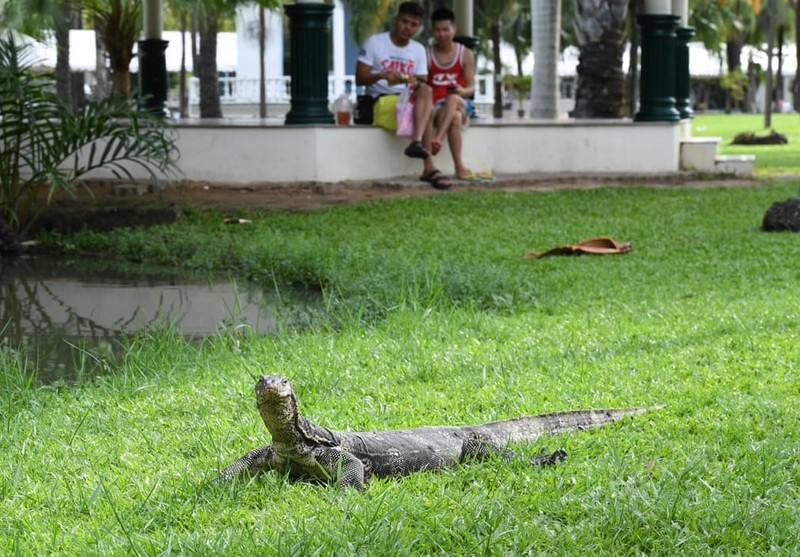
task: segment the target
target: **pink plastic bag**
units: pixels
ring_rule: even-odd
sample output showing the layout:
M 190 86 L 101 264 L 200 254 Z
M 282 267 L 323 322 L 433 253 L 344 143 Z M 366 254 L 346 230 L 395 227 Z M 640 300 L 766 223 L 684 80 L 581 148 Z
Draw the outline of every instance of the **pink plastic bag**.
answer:
M 414 133 L 414 121 L 413 117 L 414 105 L 411 96 L 411 86 L 408 86 L 403 92 L 397 102 L 396 108 L 397 114 L 397 136 L 406 137 L 412 137 Z

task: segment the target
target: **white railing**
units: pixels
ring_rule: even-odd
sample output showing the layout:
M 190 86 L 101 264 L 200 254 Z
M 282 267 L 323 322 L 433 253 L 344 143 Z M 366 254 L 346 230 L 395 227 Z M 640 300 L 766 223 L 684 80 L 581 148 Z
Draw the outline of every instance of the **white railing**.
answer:
M 220 99 L 222 104 L 258 104 L 260 99 L 259 79 L 255 78 L 219 77 Z M 267 104 L 282 103 L 291 103 L 291 76 L 267 78 L 265 83 L 266 95 Z M 494 98 L 494 84 L 492 74 L 476 76 L 475 103 L 492 103 Z M 354 90 L 355 78 L 351 75 L 328 77 L 328 98 L 331 103 L 341 94 L 347 90 L 347 81 Z M 199 105 L 199 79 L 193 76 L 190 80 L 189 95 L 189 105 Z

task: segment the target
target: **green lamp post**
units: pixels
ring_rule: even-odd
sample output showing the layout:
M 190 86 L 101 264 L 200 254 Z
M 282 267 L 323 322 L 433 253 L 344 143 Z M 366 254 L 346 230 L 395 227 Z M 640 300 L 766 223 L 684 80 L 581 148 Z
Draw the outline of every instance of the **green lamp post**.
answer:
M 290 36 L 291 106 L 285 120 L 286 125 L 307 124 L 334 124 L 334 117 L 328 108 L 328 77 L 329 21 L 335 6 L 320 3 L 299 1 L 285 6 L 285 11 L 290 20 Z
M 168 116 L 169 112 L 166 106 L 168 87 L 168 80 L 166 62 L 166 49 L 169 41 L 162 40 L 163 14 L 162 0 L 145 0 L 143 4 L 143 39 L 138 41 L 139 75 L 139 88 L 141 96 L 140 109 L 162 116 Z
M 637 18 L 641 29 L 641 66 L 640 89 L 640 108 L 634 119 L 638 121 L 680 121 L 680 114 L 676 106 L 676 26 L 680 17 L 671 13 L 672 6 L 670 0 L 644 0 L 645 12 Z

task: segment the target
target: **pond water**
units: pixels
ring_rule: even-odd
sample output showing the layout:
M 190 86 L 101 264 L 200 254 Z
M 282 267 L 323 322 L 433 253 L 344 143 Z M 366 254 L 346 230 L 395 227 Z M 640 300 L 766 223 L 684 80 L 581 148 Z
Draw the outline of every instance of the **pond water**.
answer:
M 70 380 L 107 371 L 110 364 L 117 360 L 127 338 L 140 331 L 170 329 L 192 338 L 236 332 L 271 333 L 295 320 L 299 309 L 312 305 L 315 297 L 307 293 L 281 293 L 238 282 L 229 278 L 188 278 L 158 270 L 148 270 L 136 265 L 79 258 L 32 257 L 0 261 L 0 342 L 12 349 L 19 349 L 37 371 L 37 381 L 44 382 L 62 379 Z

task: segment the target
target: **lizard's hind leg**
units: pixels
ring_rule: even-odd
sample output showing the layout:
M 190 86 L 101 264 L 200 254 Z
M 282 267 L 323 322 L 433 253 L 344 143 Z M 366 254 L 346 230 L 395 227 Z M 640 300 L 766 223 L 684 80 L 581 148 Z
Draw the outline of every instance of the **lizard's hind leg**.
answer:
M 354 487 L 360 490 L 364 488 L 366 476 L 364 464 L 356 456 L 349 452 L 340 448 L 326 447 L 315 450 L 315 459 L 324 474 L 328 480 L 334 479 L 338 481 L 339 485 L 344 488 L 349 487 Z

